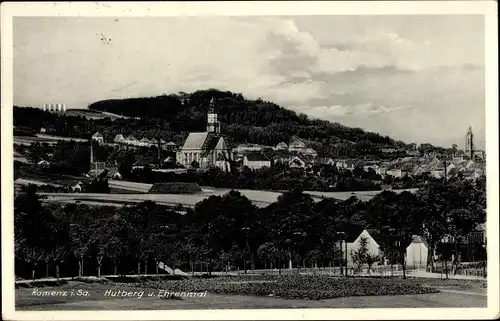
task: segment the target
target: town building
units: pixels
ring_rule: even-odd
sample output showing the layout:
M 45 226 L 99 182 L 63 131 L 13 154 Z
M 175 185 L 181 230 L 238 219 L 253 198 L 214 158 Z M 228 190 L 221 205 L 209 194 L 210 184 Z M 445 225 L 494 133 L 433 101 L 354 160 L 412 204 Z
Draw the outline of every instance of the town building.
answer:
M 251 169 L 255 170 L 260 169 L 264 167 L 271 167 L 271 161 L 265 154 L 261 153 L 249 153 L 243 156 L 243 165 L 246 166 Z
M 306 148 L 305 144 L 301 141 L 299 140 L 295 140 L 291 142 L 288 149 L 291 151 L 296 152 L 298 152 Z
M 207 131 L 203 132 L 190 132 L 182 148 L 176 153 L 177 162 L 186 167 L 191 167 L 195 162 L 201 168 L 218 167 L 225 171 L 230 171 L 230 166 L 229 162 L 234 158 L 226 138 L 220 132 L 220 124 L 214 106 L 213 98 L 210 102 L 207 118 Z
M 98 132 L 97 132 L 92 136 L 92 140 L 99 142 L 100 144 L 104 143 L 104 139 L 103 135 Z
M 368 253 L 374 256 L 378 256 L 382 254 L 380 245 L 377 241 L 381 242 L 378 230 L 370 229 L 364 229 L 352 242 L 352 235 L 347 237 L 347 246 L 343 245 L 344 246 L 343 251 L 347 248 L 347 265 L 353 268 L 353 261 L 352 256 L 355 252 L 359 250 L 361 245 L 361 239 L 366 237 L 367 243 L 367 253 Z
M 286 143 L 282 142 L 280 142 L 280 144 L 279 142 L 275 148 L 275 150 L 288 150 L 288 147 Z
M 241 144 L 237 146 L 235 150 L 237 153 L 254 152 L 258 152 L 262 151 L 263 147 L 261 145 L 255 144 Z
M 416 268 L 418 269 L 422 268 L 425 269 L 427 265 L 428 254 L 429 246 L 425 239 L 422 237 L 417 235 L 413 235 L 411 243 L 407 246 L 406 251 L 406 265 L 408 269 Z

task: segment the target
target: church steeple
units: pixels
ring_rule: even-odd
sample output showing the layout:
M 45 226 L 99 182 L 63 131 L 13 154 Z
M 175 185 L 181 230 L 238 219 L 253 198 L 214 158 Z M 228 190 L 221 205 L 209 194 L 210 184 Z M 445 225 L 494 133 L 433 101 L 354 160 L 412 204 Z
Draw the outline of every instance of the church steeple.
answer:
M 213 97 L 212 97 L 209 104 L 207 119 L 207 132 L 220 133 L 220 124 L 218 120 L 218 115 L 215 110 L 215 103 Z
M 466 134 L 465 141 L 465 146 L 464 150 L 465 154 L 466 155 L 470 157 L 470 159 L 473 159 L 474 153 L 475 148 L 474 143 L 472 128 L 470 125 L 469 128 Z

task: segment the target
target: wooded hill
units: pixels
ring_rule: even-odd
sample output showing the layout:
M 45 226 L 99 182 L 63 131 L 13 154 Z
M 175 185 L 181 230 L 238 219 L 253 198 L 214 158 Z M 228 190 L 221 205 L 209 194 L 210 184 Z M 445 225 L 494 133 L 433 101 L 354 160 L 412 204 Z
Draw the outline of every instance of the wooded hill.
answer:
M 229 136 L 236 143 L 252 143 L 275 146 L 281 141 L 288 143 L 295 136 L 310 142 L 317 149 L 325 153 L 342 153 L 341 149 L 349 146 L 350 150 L 356 150 L 360 153 L 365 152 L 374 147 L 402 145 L 405 143 L 393 141 L 390 137 L 368 132 L 358 128 L 350 128 L 337 123 L 316 119 L 311 119 L 303 114 L 297 114 L 274 103 L 266 101 L 245 99 L 242 94 L 211 89 L 198 91 L 190 94 L 183 93 L 144 98 L 135 98 L 116 100 L 105 100 L 90 104 L 89 109 L 110 112 L 121 115 L 135 117 L 162 119 L 167 121 L 170 131 L 204 131 L 206 127 L 206 117 L 210 100 L 214 97 L 216 110 L 221 124 L 221 131 Z
M 299 114 L 267 101 L 246 99 L 240 94 L 211 89 L 194 92 L 190 94 L 184 93 L 165 95 L 153 97 L 98 101 L 89 105 L 90 110 L 140 118 L 116 119 L 107 118 L 97 119 L 89 119 L 82 116 L 48 113 L 36 108 L 23 108 L 14 106 L 14 126 L 18 129 L 22 128 L 35 131 L 45 128 L 47 133 L 58 135 L 88 138 L 97 131 L 104 135 L 105 141 L 112 141 L 117 134 L 132 135 L 137 138 L 161 138 L 182 145 L 189 132 L 206 131 L 207 112 L 210 100 L 214 97 L 222 132 L 229 137 L 233 145 L 248 143 L 275 146 L 281 142 L 289 143 L 294 137 L 300 138 L 322 156 L 341 156 L 354 157 L 379 154 L 379 147 L 405 146 L 404 142 L 397 142 L 390 137 L 368 132 L 358 128 L 352 128 L 328 121 L 310 118 L 303 114 Z

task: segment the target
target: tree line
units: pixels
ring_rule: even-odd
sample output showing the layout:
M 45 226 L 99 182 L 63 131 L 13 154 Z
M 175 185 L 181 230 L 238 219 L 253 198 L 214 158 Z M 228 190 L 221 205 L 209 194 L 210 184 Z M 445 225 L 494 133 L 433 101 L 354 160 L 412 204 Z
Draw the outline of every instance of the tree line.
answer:
M 297 266 L 306 261 L 318 266 L 340 265 L 344 259 L 340 257 L 339 239 L 352 242 L 362 230 L 369 228 L 379 230 L 382 240 L 380 245 L 386 258 L 392 263 L 401 263 L 407 246 L 411 241 L 412 235 L 420 235 L 428 241 L 431 254 L 435 248 L 445 261 L 453 254 L 464 250 L 463 238 L 475 228 L 475 224 L 485 222 L 485 179 L 474 184 L 462 181 L 427 185 L 416 193 L 383 191 L 368 202 L 364 202 L 352 197 L 344 201 L 326 199 L 316 202 L 308 195 L 297 189 L 283 193 L 275 202 L 264 208 L 258 208 L 244 196 L 233 190 L 222 196 L 212 196 L 198 203 L 194 208 L 168 207 L 149 202 L 119 208 L 106 206 L 89 206 L 82 204 L 44 204 L 32 185 L 17 196 L 14 202 L 16 275 L 26 278 L 61 275 L 70 276 L 82 275 L 155 273 L 159 262 L 186 271 L 223 271 L 227 269 L 240 269 L 273 267 L 281 269 L 290 258 Z M 445 236 L 451 246 L 442 247 Z M 477 251 L 481 251 L 481 244 L 477 244 Z

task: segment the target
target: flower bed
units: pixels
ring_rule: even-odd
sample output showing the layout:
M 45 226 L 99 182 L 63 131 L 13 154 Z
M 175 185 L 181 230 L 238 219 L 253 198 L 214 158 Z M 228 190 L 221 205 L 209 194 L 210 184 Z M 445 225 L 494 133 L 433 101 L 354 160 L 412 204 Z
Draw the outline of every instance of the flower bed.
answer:
M 274 278 L 277 282 L 244 282 L 249 278 L 225 277 L 214 279 L 193 279 L 178 281 L 155 281 L 147 282 L 150 287 L 159 288 L 171 291 L 206 291 L 219 294 L 240 294 L 262 296 L 272 296 L 290 299 L 301 299 L 318 300 L 339 297 L 393 295 L 407 295 L 433 293 L 439 293 L 437 289 L 425 287 L 417 283 L 399 279 L 337 278 L 322 276 L 283 276 Z

